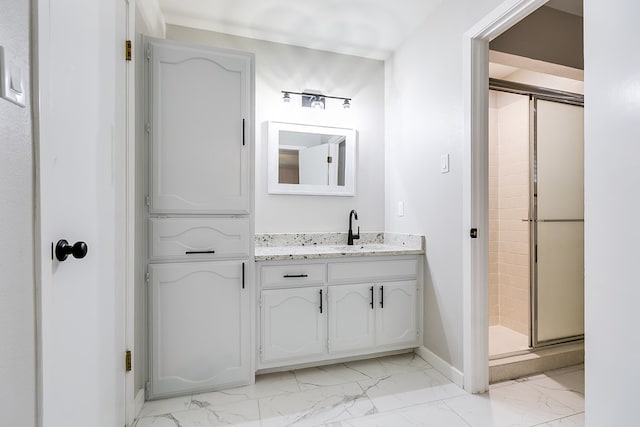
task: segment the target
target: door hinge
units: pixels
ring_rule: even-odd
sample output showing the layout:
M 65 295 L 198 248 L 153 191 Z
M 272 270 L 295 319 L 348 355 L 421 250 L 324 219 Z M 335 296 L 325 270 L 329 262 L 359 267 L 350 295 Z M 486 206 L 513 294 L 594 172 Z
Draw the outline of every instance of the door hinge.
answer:
M 144 386 L 145 390 L 146 400 L 148 400 L 150 396 L 150 390 L 151 388 L 150 381 L 147 381 Z
M 150 123 L 146 122 L 148 123 L 145 123 L 145 129 L 146 133 L 150 133 L 151 132 L 151 128 Z
M 333 160 L 332 156 L 328 156 L 327 159 L 327 163 L 331 164 Z
M 131 61 L 132 59 L 132 41 L 130 40 L 126 40 L 125 43 L 125 58 L 127 61 Z
M 478 229 L 476 228 L 471 228 L 470 231 L 470 237 L 475 239 L 476 238 L 478 237 Z
M 145 202 L 146 206 L 150 206 L 150 196 L 148 195 L 146 196 L 145 197 Z
M 131 372 L 132 370 L 132 354 L 130 350 L 127 350 L 125 353 L 125 372 Z
M 150 274 L 151 273 L 147 272 L 145 274 L 145 282 L 148 284 L 150 281 Z
M 146 51 L 146 59 L 149 60 L 150 60 L 152 56 L 151 49 L 149 46 Z

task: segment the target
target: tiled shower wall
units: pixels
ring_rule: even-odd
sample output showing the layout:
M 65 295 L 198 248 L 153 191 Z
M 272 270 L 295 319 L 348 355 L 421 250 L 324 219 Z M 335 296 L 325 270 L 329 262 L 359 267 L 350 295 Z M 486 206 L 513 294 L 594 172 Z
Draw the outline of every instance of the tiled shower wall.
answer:
M 526 335 L 529 333 L 530 292 L 529 271 L 529 223 L 521 220 L 528 218 L 529 190 L 529 99 L 525 96 L 492 92 L 490 97 L 489 128 L 489 277 L 490 325 L 501 325 Z

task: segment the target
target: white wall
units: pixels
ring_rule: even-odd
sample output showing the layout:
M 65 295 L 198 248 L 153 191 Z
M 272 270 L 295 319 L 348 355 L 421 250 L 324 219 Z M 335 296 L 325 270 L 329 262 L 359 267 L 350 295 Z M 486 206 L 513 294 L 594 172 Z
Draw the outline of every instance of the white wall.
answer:
M 463 84 L 463 33 L 499 4 L 500 0 L 461 0 L 454 2 L 444 2 L 410 39 L 405 42 L 386 63 L 386 172 L 386 231 L 425 234 L 427 240 L 424 306 L 424 342 L 426 347 L 459 370 L 463 367 L 462 258 L 462 239 L 465 234 L 462 228 L 462 157 L 464 125 L 462 88 Z M 440 156 L 450 154 L 450 174 L 440 174 Z M 398 201 L 405 201 L 405 217 L 397 217 Z
M 640 339 L 639 325 L 640 279 L 638 267 L 640 259 L 640 189 L 640 57 L 637 53 L 637 42 L 640 38 L 640 30 L 637 20 L 640 15 L 640 3 L 635 0 L 614 0 L 610 1 L 584 0 L 585 28 L 585 308 L 586 421 L 588 426 L 638 426 L 637 407 L 638 399 Z M 613 34 L 616 41 L 615 46 L 610 45 Z
M 167 25 L 167 38 L 192 43 L 242 50 L 255 53 L 256 86 L 256 233 L 339 231 L 346 232 L 348 228 L 348 212 L 355 208 L 359 214 L 358 224 L 363 232 L 384 230 L 384 154 L 384 63 L 380 61 L 234 36 L 191 28 Z M 267 195 L 267 133 L 264 123 L 269 120 L 302 123 L 321 124 L 352 128 L 358 130 L 358 150 L 356 188 L 356 197 L 276 195 Z M 301 91 L 305 89 L 319 90 L 326 94 L 353 98 L 351 110 L 345 111 L 340 108 L 305 112 L 298 108 L 285 108 L 280 90 Z
M 22 0 L 3 0 L 0 16 L 0 45 L 10 52 L 21 66 L 26 79 L 27 107 L 21 108 L 0 98 L 0 200 L 2 204 L 0 211 L 0 418 L 0 424 L 8 426 L 35 426 L 36 391 L 35 386 L 35 325 L 34 238 L 33 231 L 34 213 L 33 150 L 31 126 L 30 95 L 30 32 L 30 2 Z

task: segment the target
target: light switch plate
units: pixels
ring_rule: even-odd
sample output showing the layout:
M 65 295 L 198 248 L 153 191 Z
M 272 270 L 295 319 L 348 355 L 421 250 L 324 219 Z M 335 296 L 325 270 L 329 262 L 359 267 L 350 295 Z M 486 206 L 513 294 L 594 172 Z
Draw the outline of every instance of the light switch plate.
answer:
M 399 202 L 398 203 L 398 215 L 399 217 L 403 217 L 405 214 L 405 208 L 404 203 L 405 202 L 401 201 Z
M 440 169 L 441 173 L 448 173 L 449 171 L 449 154 L 445 154 L 441 156 L 440 163 Z
M 5 99 L 22 107 L 25 107 L 26 96 L 23 71 L 19 64 L 15 61 L 10 53 L 4 47 L 0 46 L 0 96 Z

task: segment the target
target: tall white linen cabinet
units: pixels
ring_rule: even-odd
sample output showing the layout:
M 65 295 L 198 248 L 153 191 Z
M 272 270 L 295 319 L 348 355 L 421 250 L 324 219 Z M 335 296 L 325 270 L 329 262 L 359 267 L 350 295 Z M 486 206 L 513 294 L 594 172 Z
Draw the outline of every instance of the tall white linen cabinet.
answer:
M 217 389 L 251 383 L 254 371 L 252 341 L 254 274 L 254 216 L 253 212 L 254 118 L 254 57 L 249 53 L 210 48 L 146 37 L 143 42 L 145 60 L 144 83 L 144 120 L 146 140 L 145 170 L 146 182 L 146 269 L 148 325 L 148 373 L 147 398 L 152 399 Z

